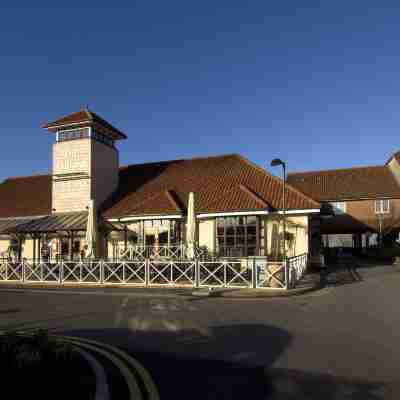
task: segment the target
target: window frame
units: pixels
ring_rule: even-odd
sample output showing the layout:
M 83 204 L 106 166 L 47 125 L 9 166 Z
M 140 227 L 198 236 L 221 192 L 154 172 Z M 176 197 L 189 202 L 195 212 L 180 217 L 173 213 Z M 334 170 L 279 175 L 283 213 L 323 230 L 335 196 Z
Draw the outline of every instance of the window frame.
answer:
M 374 208 L 375 214 L 390 214 L 390 199 L 376 199 L 374 203 Z M 386 202 L 387 207 L 384 207 L 384 205 Z
M 110 138 L 103 134 L 93 129 L 91 130 L 87 127 L 82 127 L 78 128 L 66 130 L 61 130 L 57 132 L 57 142 L 62 142 L 89 138 L 93 139 L 110 147 L 115 148 L 115 141 L 111 138 Z
M 215 241 L 217 253 L 225 257 L 247 257 L 258 256 L 261 252 L 262 247 L 261 244 L 260 231 L 262 222 L 259 216 L 253 215 L 247 215 L 243 216 L 231 216 L 215 217 Z M 255 232 L 249 232 L 249 228 L 255 227 Z M 249 222 L 249 218 L 255 218 L 254 222 Z M 250 241 L 249 238 L 255 238 L 255 241 Z M 220 226 L 219 221 L 225 221 Z M 227 244 L 232 241 L 234 244 Z M 243 219 L 243 223 L 240 223 L 241 219 Z M 230 220 L 231 224 L 226 223 Z M 250 249 L 254 249 L 254 251 L 249 251 Z

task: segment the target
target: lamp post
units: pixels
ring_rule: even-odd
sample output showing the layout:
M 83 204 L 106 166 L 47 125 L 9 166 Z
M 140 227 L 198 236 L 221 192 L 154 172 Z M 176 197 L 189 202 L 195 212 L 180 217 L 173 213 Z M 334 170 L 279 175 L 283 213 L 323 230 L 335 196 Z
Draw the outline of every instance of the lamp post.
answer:
M 286 256 L 286 236 L 285 238 L 286 230 L 286 166 L 285 162 L 278 158 L 276 158 L 271 161 L 271 167 L 280 166 L 282 166 L 283 174 L 283 182 L 282 205 L 283 227 L 283 256 L 285 268 L 285 280 L 286 288 L 288 288 L 289 279 L 288 278 L 288 272 Z

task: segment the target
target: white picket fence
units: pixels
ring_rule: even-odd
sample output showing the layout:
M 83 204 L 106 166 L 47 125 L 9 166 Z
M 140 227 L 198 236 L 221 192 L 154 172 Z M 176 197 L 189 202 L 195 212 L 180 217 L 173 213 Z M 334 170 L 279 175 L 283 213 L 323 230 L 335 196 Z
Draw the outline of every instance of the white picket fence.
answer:
M 307 269 L 307 253 L 299 256 L 290 258 L 286 262 L 278 262 L 268 261 L 265 257 L 220 259 L 216 261 L 184 260 L 154 260 L 148 259 L 132 261 L 71 261 L 49 262 L 35 262 L 25 259 L 19 262 L 14 262 L 7 260 L 0 260 L 0 282 L 41 283 L 53 283 L 60 284 L 73 283 L 77 284 L 124 285 L 152 286 L 217 287 L 248 288 L 266 288 L 281 289 L 294 288 Z

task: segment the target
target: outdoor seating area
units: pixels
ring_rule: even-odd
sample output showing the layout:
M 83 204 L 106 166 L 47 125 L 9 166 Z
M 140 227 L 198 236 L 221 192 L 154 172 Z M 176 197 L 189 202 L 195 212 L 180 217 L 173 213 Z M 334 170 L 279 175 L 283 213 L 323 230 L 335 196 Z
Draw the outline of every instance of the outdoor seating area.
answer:
M 15 261 L 4 259 L 0 260 L 0 282 L 42 283 L 65 284 L 71 283 L 78 284 L 109 284 L 151 286 L 227 287 L 238 288 L 262 288 L 285 289 L 294 288 L 304 274 L 307 266 L 307 253 L 300 256 L 289 258 L 286 263 L 269 261 L 265 257 L 216 259 L 205 261 L 197 258 L 190 260 L 165 259 L 119 260 L 98 260 L 92 259 L 77 261 L 41 261 L 25 259 Z

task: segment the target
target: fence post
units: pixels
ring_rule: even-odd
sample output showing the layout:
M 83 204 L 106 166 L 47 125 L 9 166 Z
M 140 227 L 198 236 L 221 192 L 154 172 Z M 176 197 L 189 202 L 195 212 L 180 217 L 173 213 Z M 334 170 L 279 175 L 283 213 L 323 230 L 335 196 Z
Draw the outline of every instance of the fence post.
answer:
M 149 286 L 150 279 L 149 274 L 150 274 L 149 267 L 149 260 L 147 257 L 145 260 L 145 286 Z
M 285 282 L 285 288 L 287 291 L 290 287 L 289 288 L 290 283 L 289 276 L 289 265 L 288 260 L 286 257 L 284 260 Z
M 26 260 L 22 259 L 21 270 L 21 278 L 23 284 L 25 281 L 25 261 Z
M 63 282 L 63 262 L 61 261 L 62 262 L 57 264 L 59 264 L 59 284 L 61 285 Z
M 226 287 L 227 285 L 227 272 L 226 268 L 227 266 L 227 262 L 225 261 L 224 260 L 223 265 L 224 271 L 223 269 L 224 275 L 224 282 L 223 286 Z
M 252 271 L 252 288 L 254 288 L 254 290 L 257 286 L 257 267 L 256 260 L 254 257 L 252 261 L 252 267 L 251 265 Z
M 198 278 L 200 278 L 199 265 L 199 261 L 196 257 L 195 262 L 195 287 L 198 288 L 199 286 L 200 279 Z
M 104 261 L 102 258 L 99 263 L 100 265 L 99 264 L 100 272 L 100 284 L 103 284 L 104 282 Z

